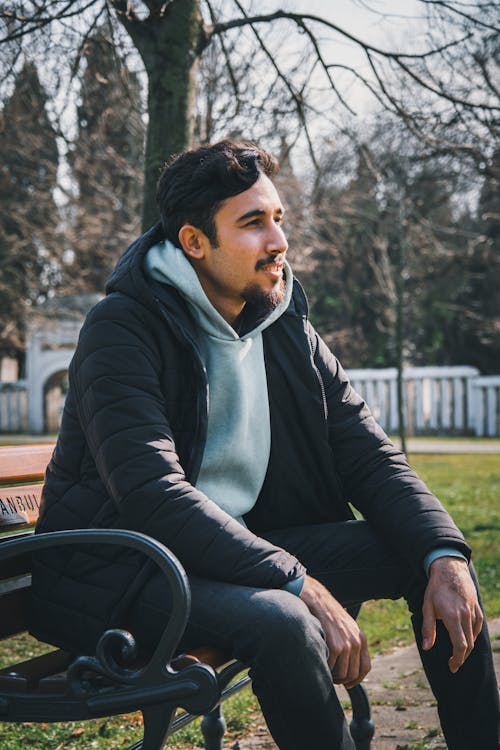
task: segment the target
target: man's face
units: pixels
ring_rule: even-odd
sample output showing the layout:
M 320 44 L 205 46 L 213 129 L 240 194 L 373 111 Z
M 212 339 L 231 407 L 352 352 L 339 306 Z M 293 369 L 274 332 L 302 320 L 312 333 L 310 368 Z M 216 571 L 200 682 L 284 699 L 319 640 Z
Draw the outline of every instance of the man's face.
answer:
M 268 177 L 261 175 L 252 187 L 240 194 L 227 199 L 215 215 L 218 245 L 213 247 L 204 235 L 203 252 L 197 258 L 188 252 L 206 295 L 224 318 L 232 324 L 243 308 L 246 301 L 252 301 L 272 309 L 284 295 L 283 262 L 288 245 L 281 226 L 284 210 L 275 187 Z

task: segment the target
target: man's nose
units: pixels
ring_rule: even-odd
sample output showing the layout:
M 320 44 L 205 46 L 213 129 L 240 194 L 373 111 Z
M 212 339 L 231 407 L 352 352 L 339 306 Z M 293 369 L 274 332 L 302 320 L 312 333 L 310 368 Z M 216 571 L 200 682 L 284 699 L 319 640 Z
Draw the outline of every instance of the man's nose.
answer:
M 280 225 L 273 222 L 273 226 L 270 230 L 268 241 L 266 247 L 267 252 L 274 255 L 287 253 L 288 245 L 284 232 Z

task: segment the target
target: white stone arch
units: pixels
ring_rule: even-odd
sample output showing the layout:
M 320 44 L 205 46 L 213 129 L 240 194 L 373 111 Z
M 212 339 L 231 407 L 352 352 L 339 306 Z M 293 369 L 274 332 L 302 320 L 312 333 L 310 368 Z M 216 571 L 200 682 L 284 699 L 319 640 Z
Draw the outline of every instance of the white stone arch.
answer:
M 41 434 L 44 430 L 44 388 L 49 378 L 56 373 L 67 370 L 74 352 L 79 333 L 86 311 L 100 299 L 100 295 L 83 295 L 78 297 L 59 298 L 42 310 L 38 309 L 28 327 L 26 358 L 26 373 L 28 404 L 28 429 L 30 433 Z
M 44 350 L 40 344 L 40 338 L 35 336 L 35 340 L 30 340 L 27 361 L 28 420 L 28 429 L 30 433 L 41 434 L 44 430 L 44 393 L 45 385 L 50 377 L 58 372 L 67 370 L 74 352 L 74 346 L 51 350 Z
M 44 427 L 44 433 L 51 434 L 57 433 L 60 428 L 61 419 L 68 388 L 68 375 L 67 366 L 63 369 L 58 371 L 47 378 L 44 384 L 43 389 Z

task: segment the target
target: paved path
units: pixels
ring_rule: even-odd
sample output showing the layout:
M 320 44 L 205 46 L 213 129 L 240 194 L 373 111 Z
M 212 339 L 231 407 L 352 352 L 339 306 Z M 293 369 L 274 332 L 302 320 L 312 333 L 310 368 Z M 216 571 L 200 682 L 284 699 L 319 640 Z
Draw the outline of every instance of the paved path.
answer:
M 416 645 L 395 649 L 392 653 L 374 657 L 372 669 L 365 682 L 370 698 L 376 730 L 372 745 L 372 750 L 409 750 L 419 742 L 427 750 L 446 750 L 446 745 L 440 731 L 435 702 L 423 672 Z M 238 741 L 228 746 L 233 750 L 278 750 L 262 722 L 255 729 L 252 736 Z M 500 677 L 500 617 L 489 621 L 490 636 L 492 641 L 497 676 Z M 345 698 L 345 693 L 339 689 L 339 696 L 342 702 Z M 312 737 L 311 747 L 303 750 L 314 750 L 314 742 Z

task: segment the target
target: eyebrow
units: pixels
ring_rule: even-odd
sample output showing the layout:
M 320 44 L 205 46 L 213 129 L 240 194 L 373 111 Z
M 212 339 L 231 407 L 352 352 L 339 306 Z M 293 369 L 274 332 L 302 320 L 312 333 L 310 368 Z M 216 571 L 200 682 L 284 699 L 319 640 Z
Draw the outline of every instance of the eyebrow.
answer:
M 253 209 L 242 215 L 236 220 L 238 223 L 245 220 L 249 218 L 262 216 L 266 214 L 266 211 L 262 209 Z M 285 213 L 283 208 L 279 208 L 274 212 L 281 216 Z

